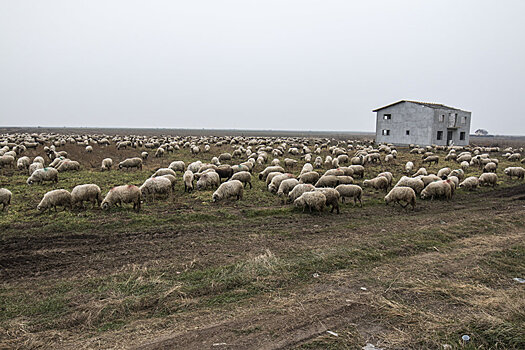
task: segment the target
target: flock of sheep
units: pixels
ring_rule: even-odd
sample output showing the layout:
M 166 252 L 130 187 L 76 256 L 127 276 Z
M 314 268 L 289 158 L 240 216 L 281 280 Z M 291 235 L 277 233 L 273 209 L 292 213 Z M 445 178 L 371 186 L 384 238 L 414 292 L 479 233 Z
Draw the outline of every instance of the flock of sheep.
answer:
M 139 186 L 129 184 L 113 187 L 104 197 L 100 187 L 95 184 L 80 184 L 70 191 L 58 189 L 47 192 L 37 206 L 38 211 L 43 212 L 59 206 L 71 209 L 89 202 L 105 210 L 131 202 L 135 210 L 139 211 L 144 200 L 161 196 L 170 197 L 177 183 L 177 178 L 181 176 L 185 192 L 214 189 L 211 200 L 215 202 L 228 199 L 241 200 L 246 186 L 252 188 L 252 174 L 258 171 L 258 179 L 265 182 L 268 191 L 278 196 L 283 203 L 291 203 L 304 211 L 323 211 L 327 206 L 339 213 L 339 202 L 350 199 L 362 206 L 363 187 L 385 192 L 385 204 L 394 203 L 415 208 L 417 196 L 422 199 L 451 199 L 457 188 L 474 189 L 479 186 L 497 186 L 499 157 L 510 162 L 525 163 L 521 157 L 522 149 L 492 147 L 452 146 L 423 146 L 411 145 L 408 152 L 423 165 L 439 164 L 439 160 L 454 161 L 457 165 L 456 170 L 445 166 L 432 175 L 423 167 L 416 169 L 413 161 L 406 162 L 403 176 L 394 184 L 395 173 L 385 171 L 372 178 L 364 179 L 368 166 L 381 165 L 383 170 L 393 170 L 390 166 L 397 163 L 398 151 L 394 145 L 374 145 L 372 141 L 344 141 L 329 139 L 266 137 L 167 137 L 37 134 L 18 133 L 0 135 L 0 170 L 13 168 L 28 174 L 27 185 L 41 184 L 45 182 L 59 183 L 59 173 L 82 170 L 81 161 L 68 159 L 68 152 L 60 149 L 67 144 L 80 145 L 85 153 L 93 153 L 95 147 L 105 148 L 115 145 L 117 150 L 134 149 L 138 156 L 122 160 L 117 166 L 120 171 L 141 170 L 151 151 L 157 159 L 186 148 L 194 158 L 209 159 L 209 161 L 195 160 L 187 164 L 181 160 L 173 161 L 167 167 L 158 169 Z M 519 165 L 503 169 L 503 173 L 511 178 L 524 179 L 525 169 Z M 6 188 L 0 188 L 0 204 L 5 212 L 12 201 L 12 193 Z M 109 157 L 102 159 L 100 171 L 114 171 L 113 160 Z M 465 177 L 465 171 L 472 168 L 479 169 L 480 175 Z M 206 156 L 213 148 L 229 151 L 216 156 Z M 295 157 L 305 162 L 298 175 L 292 173 L 299 161 Z M 42 152 L 31 160 L 29 153 Z M 357 184 L 357 179 L 362 180 L 362 187 Z

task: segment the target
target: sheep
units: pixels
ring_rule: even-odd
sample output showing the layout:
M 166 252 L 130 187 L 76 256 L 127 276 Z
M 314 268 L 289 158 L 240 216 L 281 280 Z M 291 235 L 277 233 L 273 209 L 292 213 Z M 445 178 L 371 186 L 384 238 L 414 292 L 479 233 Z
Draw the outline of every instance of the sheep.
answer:
M 102 160 L 101 169 L 101 171 L 110 171 L 113 165 L 113 160 L 110 158 L 106 158 Z
M 32 185 L 34 183 L 41 183 L 45 181 L 53 181 L 58 184 L 58 172 L 56 169 L 52 168 L 42 168 L 44 169 L 39 169 L 32 173 L 28 179 L 27 178 L 27 183 L 28 185 Z
M 33 159 L 33 163 L 42 163 L 40 164 L 45 165 L 45 162 L 43 158 L 44 157 L 38 156 Z
M 334 209 L 336 209 L 338 215 L 340 212 L 339 203 L 340 195 L 338 191 L 333 188 L 316 188 L 315 192 L 320 192 L 324 194 L 326 198 L 325 203 L 326 206 L 332 206 L 331 211 L 329 212 L 333 213 Z
M 280 166 L 270 166 L 268 167 L 267 167 L 262 171 L 259 174 L 259 179 L 262 180 L 266 180 L 266 178 L 270 172 L 280 172 L 284 173 L 286 171 Z
M 218 166 L 216 170 L 215 170 L 219 176 L 221 180 L 224 179 L 229 180 L 233 175 L 233 170 L 231 166 L 227 164 L 223 165 Z
M 315 169 L 314 168 L 311 163 L 305 163 L 303 166 L 303 167 L 300 173 L 300 176 L 306 173 L 311 172 Z
M 347 176 L 343 175 L 341 176 L 337 176 L 338 184 L 353 184 L 354 181 L 352 177 L 351 176 Z
M 130 158 L 126 159 L 118 164 L 119 169 L 125 169 L 123 168 L 130 169 L 137 168 L 138 170 L 142 170 L 142 167 L 143 163 L 141 158 L 135 157 L 134 158 Z
M 395 187 L 408 187 L 412 188 L 415 192 L 419 194 L 423 189 L 425 186 L 424 182 L 421 179 L 417 178 L 412 178 L 404 176 L 396 183 Z
M 152 196 L 154 201 L 157 194 L 165 194 L 169 198 L 172 192 L 172 183 L 169 179 L 162 176 L 158 176 L 160 177 L 149 178 L 145 181 L 141 187 L 139 188 L 141 192 L 141 196 L 145 198 Z
M 233 175 L 231 178 L 231 180 L 237 180 L 241 181 L 244 185 L 245 188 L 249 183 L 250 189 L 253 188 L 251 181 L 252 177 L 249 171 L 241 171 L 233 174 Z
M 292 203 L 304 193 L 307 192 L 311 192 L 315 190 L 315 187 L 311 184 L 297 184 L 288 194 L 288 202 Z
M 508 176 L 511 180 L 513 176 L 516 176 L 519 180 L 523 180 L 525 176 L 525 169 L 521 167 L 509 167 L 505 169 L 504 170 L 504 174 Z
M 5 167 L 13 167 L 15 162 L 15 157 L 11 155 L 4 155 L 0 156 L 0 168 Z
M 215 202 L 226 199 L 232 198 L 236 198 L 237 200 L 241 200 L 243 196 L 243 185 L 241 181 L 237 180 L 231 180 L 221 184 L 217 190 L 213 193 L 212 197 L 212 201 Z
M 354 175 L 354 170 L 352 168 L 348 167 L 340 167 L 339 169 L 343 172 L 345 176 L 349 176 L 353 177 Z
M 294 187 L 299 184 L 298 180 L 294 178 L 290 178 L 282 181 L 281 182 L 277 191 L 277 195 L 280 197 L 284 197 L 286 198 L 291 190 L 293 190 Z
M 0 204 L 4 205 L 3 206 L 2 211 L 8 211 L 8 208 L 11 202 L 12 197 L 12 193 L 8 189 L 2 188 L 0 188 Z
M 497 164 L 491 161 L 492 162 L 487 163 L 483 168 L 483 172 L 486 172 L 495 173 L 497 169 Z
M 358 176 L 361 178 L 365 177 L 364 176 L 364 170 L 365 170 L 364 166 L 360 165 L 358 165 L 352 164 L 354 165 L 350 165 L 348 168 L 352 169 L 353 173 L 352 177 L 353 176 Z
M 315 169 L 316 168 L 322 168 L 322 166 L 323 162 L 321 157 L 319 156 L 317 156 L 314 162 Z
M 103 210 L 107 210 L 114 206 L 122 206 L 122 203 L 133 203 L 133 208 L 139 213 L 141 206 L 141 190 L 137 186 L 133 185 L 122 185 L 113 188 L 109 191 L 102 202 L 101 207 Z
M 439 181 L 431 183 L 423 189 L 420 195 L 421 199 L 431 198 L 432 201 L 435 198 L 444 198 L 448 200 L 452 197 L 451 186 L 445 181 Z
M 198 191 L 199 190 L 206 190 L 208 187 L 213 188 L 218 188 L 220 185 L 220 179 L 219 174 L 213 171 L 211 171 L 201 175 L 198 180 L 196 186 Z
M 454 169 L 449 175 L 449 177 L 454 176 L 455 176 L 460 180 L 462 180 L 464 178 L 465 174 L 463 170 L 464 169 Z
M 157 177 L 165 175 L 171 175 L 176 177 L 176 172 L 169 168 L 159 168 L 155 173 L 151 175 L 151 178 Z
M 428 175 L 428 173 L 426 169 L 427 168 L 422 167 L 421 169 L 420 167 L 416 173 L 411 176 L 413 177 L 424 176 Z
M 323 175 L 324 176 L 331 176 L 329 175 L 337 176 L 341 176 L 345 175 L 344 171 L 338 168 L 334 169 L 330 169 L 326 171 Z
M 357 199 L 360 203 L 361 208 L 362 206 L 362 192 L 363 192 L 361 187 L 357 185 L 345 184 L 341 184 L 343 185 L 339 185 L 334 189 L 339 192 L 341 199 L 343 203 L 345 202 L 345 198 L 353 198 L 354 202 L 354 207 L 357 203 Z
M 393 174 L 390 172 L 382 172 L 377 175 L 377 177 L 383 176 L 384 177 L 388 180 L 388 187 L 390 187 L 393 181 Z
M 466 171 L 469 167 L 470 165 L 468 161 L 462 161 L 460 164 L 462 170 Z
M 183 176 L 184 188 L 184 192 L 191 192 L 193 189 L 194 174 L 193 173 L 191 170 L 186 170 Z
M 170 180 L 172 189 L 173 190 L 175 189 L 176 179 L 176 177 L 170 174 L 165 174 L 167 175 L 162 175 L 159 177 L 164 177 Z
M 80 164 L 78 163 L 80 162 L 67 160 L 63 162 L 57 167 L 58 172 L 72 171 L 76 171 L 80 170 Z
M 87 153 L 92 153 L 93 151 L 93 147 L 89 145 L 85 147 L 86 154 Z
M 165 152 L 164 148 L 160 147 L 156 150 L 154 157 L 157 158 L 159 158 L 164 156 Z
M 144 151 L 142 152 L 141 153 L 141 158 L 143 161 L 147 160 L 148 156 L 149 158 L 149 153 L 145 151 Z
M 393 187 L 390 191 L 384 198 L 386 206 L 387 205 L 392 202 L 396 203 L 405 208 L 410 204 L 413 210 L 415 209 L 416 201 L 416 193 L 412 188 L 408 187 Z M 406 202 L 405 206 L 400 203 L 401 201 Z
M 408 161 L 405 166 L 405 172 L 410 175 L 412 173 L 414 166 L 413 162 L 409 161 Z
M 497 185 L 498 178 L 497 174 L 493 173 L 484 173 L 477 179 L 479 180 L 479 184 L 480 186 L 487 185 L 487 186 L 492 185 L 492 187 L 496 187 Z
M 232 155 L 229 153 L 224 153 L 220 154 L 218 158 L 220 163 L 221 162 L 230 161 L 232 159 Z
M 422 181 L 423 181 L 425 187 L 431 183 L 441 180 L 443 178 L 436 176 L 438 175 L 431 174 L 426 176 L 421 176 L 418 178 Z
M 100 187 L 95 184 L 84 184 L 75 186 L 71 192 L 71 204 L 73 208 L 78 204 L 83 207 L 83 201 L 89 201 L 93 203 L 93 207 L 100 206 L 102 200 L 102 196 Z
M 317 211 L 322 212 L 324 207 L 326 203 L 326 196 L 321 192 L 314 191 L 312 192 L 304 192 L 301 196 L 294 200 L 294 206 L 298 208 L 302 208 L 303 213 L 306 207 L 308 208 L 310 213 L 313 211 Z
M 28 174 L 30 175 L 35 171 L 39 169 L 43 169 L 44 167 L 41 163 L 37 162 L 30 164 L 30 165 L 28 169 Z
M 477 177 L 473 176 L 467 178 L 462 182 L 459 185 L 460 188 L 465 188 L 469 190 L 469 191 L 478 187 L 479 183 L 479 181 Z
M 319 178 L 319 180 L 315 183 L 315 187 L 331 187 L 335 188 L 339 183 L 338 177 L 334 175 L 324 175 Z
M 30 161 L 29 157 L 25 156 L 23 156 L 17 160 L 17 169 L 20 170 L 26 170 L 28 169 L 30 165 Z
M 454 189 L 458 188 L 459 186 L 460 180 L 457 176 L 451 175 L 450 174 L 447 178 L 447 180 L 451 181 L 454 185 Z
M 394 162 L 394 155 L 390 154 L 387 154 L 385 157 L 385 163 L 389 163 Z
M 433 162 L 434 163 L 437 165 L 439 162 L 439 157 L 435 155 L 430 155 L 422 160 L 422 164 L 429 163 L 430 166 Z
M 389 184 L 387 178 L 382 176 L 378 176 L 378 177 L 372 179 L 364 180 L 363 182 L 363 186 L 366 187 L 371 187 L 378 190 L 382 190 L 383 189 L 386 193 L 388 190 Z
M 507 159 L 507 160 L 512 162 L 513 161 L 519 161 L 521 157 L 521 154 L 519 153 L 514 153 L 510 155 Z
M 70 192 L 64 189 L 56 189 L 58 190 L 53 190 L 46 193 L 40 203 L 38 204 L 37 209 L 39 212 L 43 213 L 45 210 L 53 208 L 57 211 L 57 206 L 63 206 L 65 211 L 65 207 L 72 208 L 72 198 Z
M 280 172 L 272 172 L 268 174 L 266 178 L 266 186 L 268 187 L 275 176 L 281 175 L 284 173 Z
M 282 181 L 286 180 L 287 179 L 294 178 L 293 174 L 287 173 L 279 175 L 273 177 L 269 185 L 268 184 L 268 189 L 271 193 L 275 193 L 277 192 Z
M 452 170 L 450 168 L 446 167 L 441 169 L 440 169 L 437 174 L 437 177 L 444 179 L 450 174 Z

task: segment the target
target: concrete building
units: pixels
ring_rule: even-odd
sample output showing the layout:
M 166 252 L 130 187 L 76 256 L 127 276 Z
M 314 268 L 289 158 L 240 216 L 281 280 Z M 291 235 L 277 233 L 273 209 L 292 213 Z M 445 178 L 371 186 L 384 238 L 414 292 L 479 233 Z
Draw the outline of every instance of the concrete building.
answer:
M 391 143 L 397 145 L 407 145 L 411 144 L 424 145 L 468 145 L 471 120 L 471 112 L 466 111 L 440 104 L 402 100 L 386 106 L 375 109 L 376 114 L 376 143 Z

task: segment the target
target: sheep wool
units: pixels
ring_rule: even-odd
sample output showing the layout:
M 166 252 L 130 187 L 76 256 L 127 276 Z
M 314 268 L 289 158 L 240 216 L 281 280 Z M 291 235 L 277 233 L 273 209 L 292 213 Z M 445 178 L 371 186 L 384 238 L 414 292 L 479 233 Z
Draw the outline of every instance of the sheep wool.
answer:
M 7 211 L 12 199 L 12 194 L 9 190 L 4 188 L 0 188 L 0 204 L 3 204 L 2 211 Z
M 62 206 L 65 208 L 72 208 L 72 203 L 71 205 L 72 200 L 71 195 L 67 190 L 61 189 L 56 189 L 58 190 L 53 190 L 46 193 L 40 203 L 38 204 L 37 209 L 38 211 L 43 212 L 49 209 L 54 208 L 57 212 L 57 206 Z
M 362 189 L 360 186 L 351 184 L 341 184 L 336 187 L 335 190 L 339 192 L 341 200 L 344 204 L 346 198 L 353 198 L 354 202 L 354 207 L 357 203 L 358 200 L 362 208 Z
M 404 208 L 410 204 L 414 210 L 416 202 L 416 193 L 412 188 L 408 187 L 393 187 L 390 191 L 384 198 L 386 205 L 393 202 L 398 204 Z M 405 205 L 401 204 L 401 202 L 405 202 Z
M 38 169 L 33 172 L 27 180 L 27 185 L 31 185 L 34 183 L 41 183 L 45 181 L 53 181 L 57 183 L 58 181 L 58 172 L 56 169 L 52 168 L 44 168 L 42 169 Z
M 316 211 L 321 212 L 326 204 L 326 197 L 322 192 L 314 191 L 312 192 L 306 192 L 304 193 L 294 201 L 294 206 L 298 208 L 302 208 L 303 213 L 307 207 L 309 212 Z
M 252 184 L 251 181 L 252 177 L 249 171 L 238 171 L 240 172 L 236 172 L 232 175 L 231 180 L 237 180 L 241 181 L 244 185 L 244 187 L 249 184 L 251 190 L 252 186 Z
M 122 185 L 113 188 L 108 192 L 101 205 L 101 209 L 107 210 L 114 206 L 120 206 L 124 203 L 133 203 L 133 207 L 137 212 L 140 211 L 141 203 L 141 190 L 137 186 L 131 185 Z
M 236 198 L 237 200 L 241 200 L 243 196 L 243 183 L 238 180 L 231 180 L 221 184 L 217 190 L 213 193 L 212 198 L 212 202 L 217 202 L 226 199 L 232 198 Z
M 82 185 L 75 186 L 71 192 L 71 203 L 73 207 L 78 204 L 83 207 L 83 201 L 88 201 L 92 203 L 94 207 L 100 205 L 102 201 L 102 197 L 101 190 L 99 186 L 95 184 L 84 184 Z

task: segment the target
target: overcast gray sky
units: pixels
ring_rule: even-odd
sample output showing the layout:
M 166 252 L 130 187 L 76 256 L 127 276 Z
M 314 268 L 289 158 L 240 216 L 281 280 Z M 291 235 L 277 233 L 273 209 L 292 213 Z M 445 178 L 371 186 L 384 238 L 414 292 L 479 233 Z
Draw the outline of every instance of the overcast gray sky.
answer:
M 471 132 L 481 127 L 498 134 L 525 134 L 525 116 L 522 111 L 525 96 L 525 0 L 422 1 L 276 0 L 146 1 L 0 0 L 0 126 L 74 126 L 269 129 L 375 131 L 374 108 L 403 99 L 442 103 L 474 112 Z

